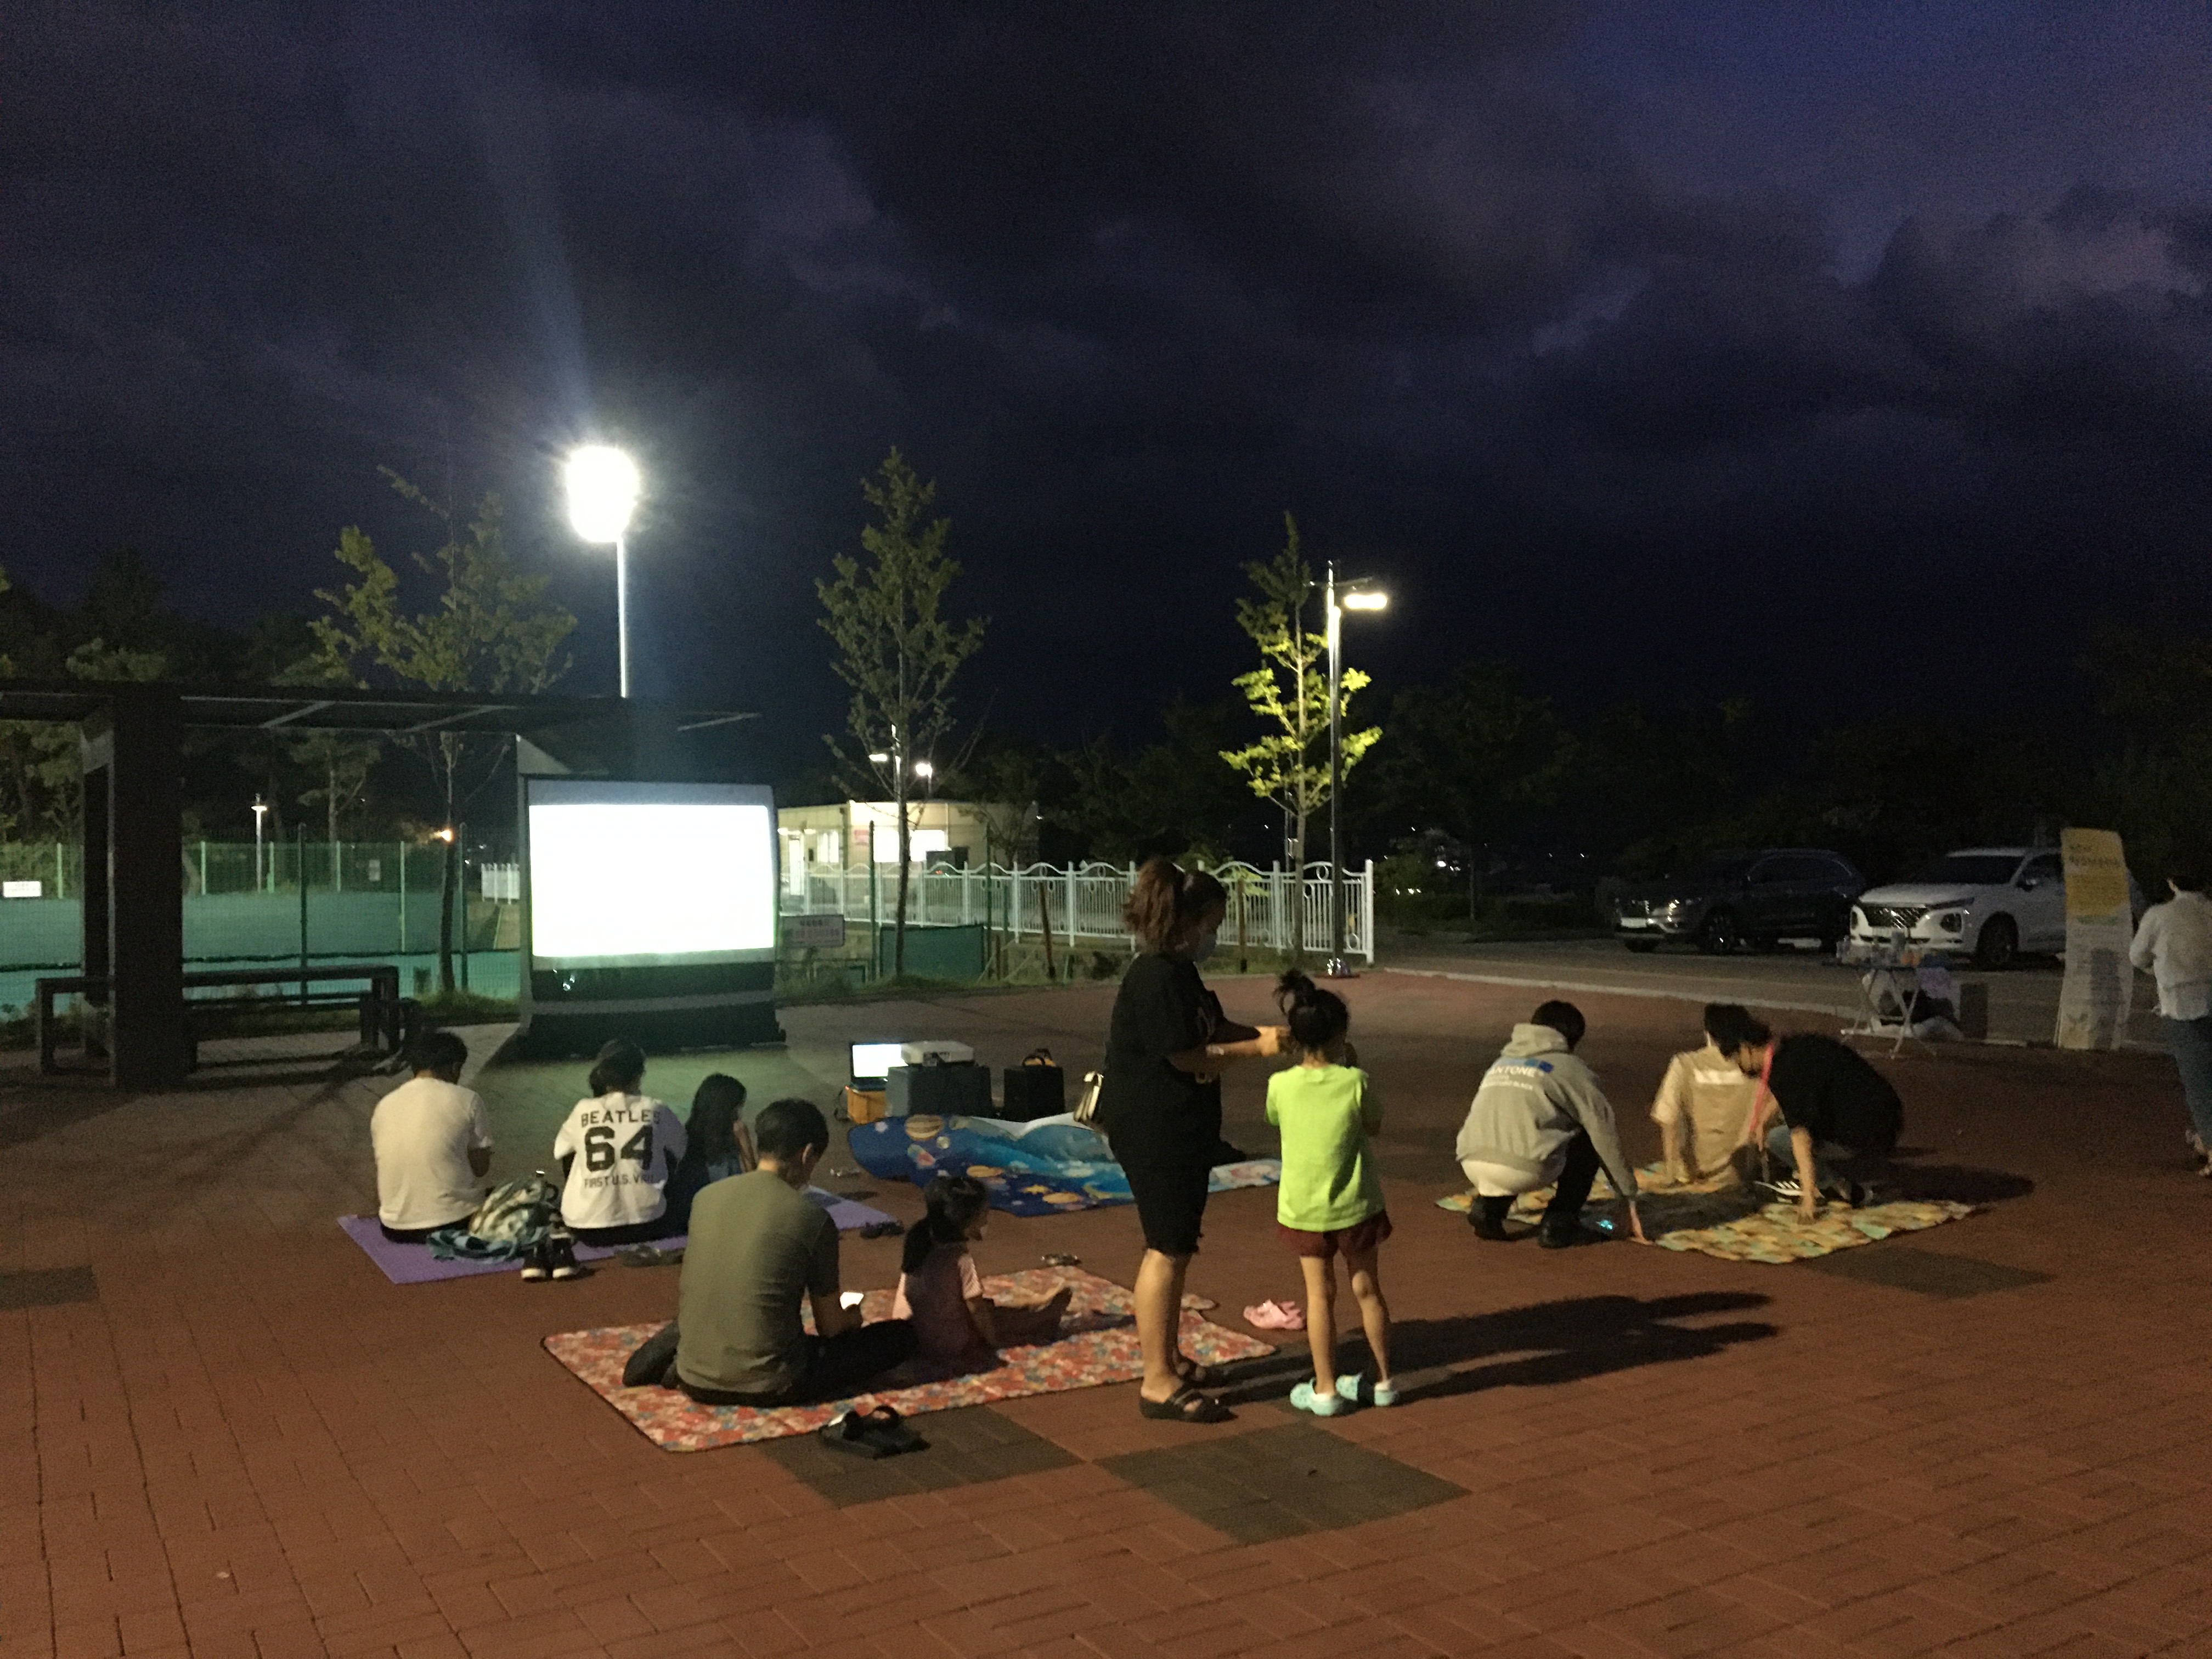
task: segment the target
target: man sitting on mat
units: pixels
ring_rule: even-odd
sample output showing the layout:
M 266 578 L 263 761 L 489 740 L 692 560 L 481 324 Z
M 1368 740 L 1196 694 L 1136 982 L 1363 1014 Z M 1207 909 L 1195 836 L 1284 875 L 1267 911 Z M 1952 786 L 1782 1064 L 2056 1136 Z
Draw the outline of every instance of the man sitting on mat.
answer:
M 378 1183 L 380 1226 L 386 1238 L 398 1243 L 418 1243 L 434 1231 L 470 1218 L 483 1199 L 493 1142 L 485 1103 L 476 1092 L 458 1086 L 468 1054 L 463 1041 L 450 1031 L 433 1030 L 418 1038 L 411 1056 L 412 1079 L 386 1094 L 372 1112 L 370 1131 Z
M 1626 1203 L 1633 1237 L 1644 1239 L 1636 1205 L 1636 1173 L 1621 1149 L 1613 1113 L 1589 1068 L 1571 1053 L 1585 1032 L 1585 1019 L 1572 1004 L 1547 1000 L 1513 1031 L 1511 1039 L 1484 1076 L 1457 1139 L 1455 1152 L 1473 1188 L 1468 1219 L 1479 1237 L 1506 1240 L 1504 1223 L 1517 1194 L 1552 1186 L 1556 1189 L 1537 1231 L 1539 1245 L 1550 1249 L 1599 1240 L 1607 1236 L 1582 1227 L 1578 1216 L 1601 1164 Z
M 659 1382 L 708 1405 L 781 1406 L 842 1398 L 913 1356 L 919 1339 L 910 1321 L 890 1320 L 864 1324 L 858 1309 L 842 1306 L 837 1230 L 827 1212 L 803 1195 L 830 1138 L 820 1110 L 806 1101 L 786 1098 L 764 1108 L 752 1126 L 757 1167 L 702 1188 L 693 1204 L 679 1290 L 678 1318 L 639 1347 L 624 1369 L 626 1387 Z M 817 1335 L 806 1335 L 801 1319 L 802 1297 L 810 1304 Z
M 1754 1146 L 1771 1109 L 1778 1108 L 1778 1119 L 1765 1134 L 1765 1147 L 1776 1172 L 1764 1185 L 1778 1198 L 1796 1200 L 1800 1219 L 1814 1220 L 1822 1196 L 1856 1208 L 1871 1201 L 1862 1176 L 1892 1156 L 1902 1128 L 1902 1104 L 1894 1089 L 1863 1056 L 1832 1037 L 1801 1032 L 1775 1041 L 1768 1027 L 1739 1005 L 1714 1005 L 1707 1010 L 1707 1030 L 1745 1076 L 1761 1079 L 1760 1098 L 1744 1129 L 1742 1145 Z
M 1707 1005 L 1705 1016 L 1706 1041 L 1703 1048 L 1674 1055 L 1653 1101 L 1650 1115 L 1662 1133 L 1662 1164 L 1668 1181 L 1686 1183 L 1740 1173 L 1732 1157 L 1743 1142 L 1745 1125 L 1758 1093 L 1756 1082 L 1746 1077 L 1717 1044 L 1713 1033 L 1713 1018 L 1733 1005 Z

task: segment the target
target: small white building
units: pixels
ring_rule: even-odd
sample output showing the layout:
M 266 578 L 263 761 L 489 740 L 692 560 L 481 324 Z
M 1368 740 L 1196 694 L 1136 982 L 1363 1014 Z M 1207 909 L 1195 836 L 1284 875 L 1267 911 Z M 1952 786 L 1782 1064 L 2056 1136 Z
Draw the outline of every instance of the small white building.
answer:
M 896 803 L 848 801 L 830 805 L 779 808 L 777 816 L 784 883 L 793 891 L 803 891 L 806 874 L 866 871 L 870 864 L 894 866 L 897 859 L 897 808 Z M 1006 809 L 970 803 L 929 799 L 908 802 L 910 861 L 918 866 L 960 868 L 1008 861 L 1010 850 L 1002 838 Z M 1002 825 L 995 835 L 990 825 Z

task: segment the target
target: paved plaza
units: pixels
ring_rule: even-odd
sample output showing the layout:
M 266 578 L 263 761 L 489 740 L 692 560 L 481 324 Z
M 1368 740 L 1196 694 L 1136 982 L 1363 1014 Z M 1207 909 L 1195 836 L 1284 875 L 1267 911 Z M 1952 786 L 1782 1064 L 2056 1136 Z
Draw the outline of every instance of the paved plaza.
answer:
M 660 1452 L 540 1348 L 550 1333 L 668 1317 L 678 1271 L 609 1265 L 580 1283 L 526 1285 L 512 1273 L 395 1287 L 333 1224 L 374 1205 L 366 1121 L 388 1079 L 332 1074 L 309 1039 L 203 1072 L 187 1091 L 131 1099 L 15 1066 L 0 1073 L 0 1659 L 507 1659 L 817 1654 L 858 1659 L 1487 1654 L 1597 1658 L 2212 1654 L 2211 1184 L 2190 1176 L 2172 1066 L 2155 1055 L 1953 1047 L 1881 1062 L 1903 1093 L 1914 1192 L 1987 1203 L 1968 1220 L 1810 1263 L 1772 1267 L 1620 1243 L 1563 1252 L 1480 1243 L 1433 1200 L 1457 1186 L 1451 1139 L 1480 1071 L 1538 995 L 1523 988 L 1377 974 L 1352 984 L 1355 1034 L 1387 1113 L 1380 1151 L 1397 1235 L 1383 1251 L 1406 1403 L 1319 1423 L 1287 1410 L 1304 1338 L 1231 1391 L 1237 1419 L 1206 1429 L 1140 1420 L 1133 1385 L 1042 1396 L 917 1419 L 929 1450 L 866 1466 L 800 1439 L 682 1455 Z M 958 1036 L 1001 1066 L 1043 1042 L 1073 1073 L 1098 1062 L 1113 987 L 787 1010 L 788 1049 L 655 1060 L 646 1085 L 683 1108 L 703 1072 L 734 1070 L 761 1099 L 800 1091 L 827 1104 L 848 1038 Z M 1694 1038 L 1693 1003 L 1590 994 L 1586 1045 L 1642 1159 L 1657 1150 L 1644 1109 L 1668 1054 Z M 1294 1263 L 1273 1240 L 1272 1192 L 1218 1196 L 1190 1283 L 1231 1326 L 1246 1304 L 1300 1293 Z M 1063 1252 L 1126 1284 L 1139 1249 L 1133 1212 L 997 1219 L 976 1255 L 988 1273 Z M 581 1091 L 581 1063 L 487 1070 L 502 1176 L 548 1162 L 552 1127 Z M 1271 1151 L 1257 1067 L 1231 1074 L 1229 1138 Z M 848 1285 L 892 1283 L 899 1242 L 846 1237 Z M 1265 1016 L 1265 981 L 1217 980 L 1233 1016 Z M 914 1189 L 845 1178 L 900 1218 L 921 1212 Z M 1834 1029 L 1832 1018 L 1779 1012 L 1782 1029 Z

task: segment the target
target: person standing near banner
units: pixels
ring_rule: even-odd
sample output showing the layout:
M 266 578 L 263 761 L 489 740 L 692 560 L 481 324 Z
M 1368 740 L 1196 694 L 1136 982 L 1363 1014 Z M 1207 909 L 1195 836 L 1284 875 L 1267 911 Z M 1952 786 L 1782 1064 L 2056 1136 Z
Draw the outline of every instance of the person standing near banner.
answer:
M 2130 954 L 2134 968 L 2154 975 L 2161 1025 L 2178 1067 L 2190 1121 L 2184 1137 L 2200 1163 L 2199 1175 L 2212 1179 L 2212 901 L 2206 896 L 2207 871 L 2197 855 L 2174 859 L 2167 874 L 2172 898 L 2147 909 L 2136 931 Z

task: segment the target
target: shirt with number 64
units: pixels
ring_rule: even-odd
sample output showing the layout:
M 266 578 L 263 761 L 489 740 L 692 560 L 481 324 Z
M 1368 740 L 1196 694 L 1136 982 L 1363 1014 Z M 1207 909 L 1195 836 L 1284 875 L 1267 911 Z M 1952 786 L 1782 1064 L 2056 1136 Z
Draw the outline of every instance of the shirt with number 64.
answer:
M 562 1200 L 562 1218 L 571 1227 L 595 1229 L 627 1226 L 659 1218 L 665 1208 L 665 1188 L 687 1144 L 683 1122 L 666 1104 L 653 1097 L 612 1093 L 578 1102 L 556 1135 L 553 1149 L 556 1162 L 568 1160 Z

